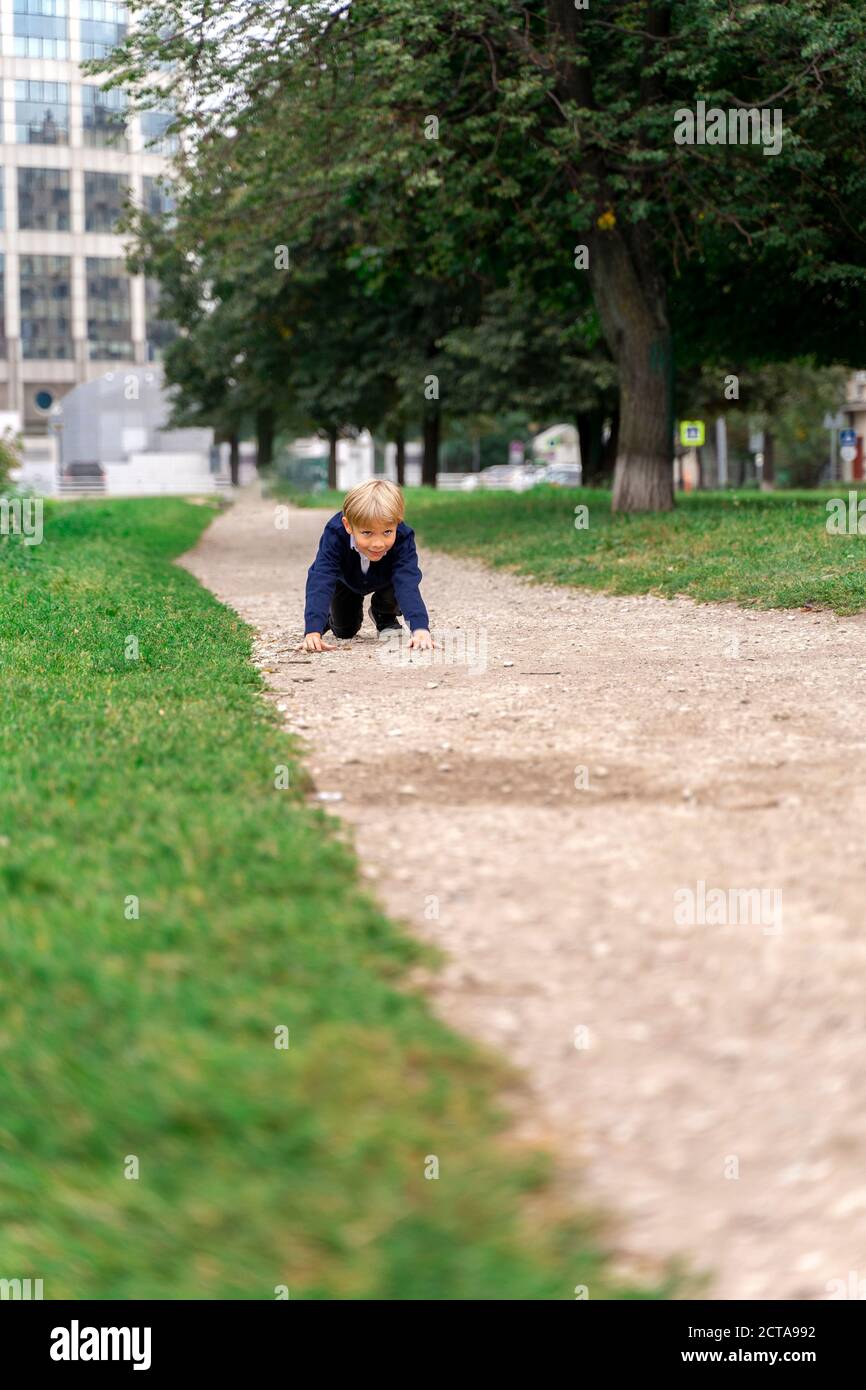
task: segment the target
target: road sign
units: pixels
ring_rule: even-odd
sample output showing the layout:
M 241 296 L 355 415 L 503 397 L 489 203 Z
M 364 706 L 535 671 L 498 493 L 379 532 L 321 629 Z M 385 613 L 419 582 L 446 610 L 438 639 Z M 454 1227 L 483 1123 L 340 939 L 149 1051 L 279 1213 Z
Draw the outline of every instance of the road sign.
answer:
M 842 445 L 839 452 L 842 459 L 845 463 L 851 463 L 855 460 L 857 452 L 855 445 Z
M 750 432 L 748 446 L 749 452 L 757 454 L 764 450 L 764 433 L 761 429 Z
M 840 444 L 843 448 L 848 447 L 854 447 L 856 450 L 856 430 L 852 428 L 840 428 L 839 439 Z
M 686 448 L 703 446 L 705 442 L 705 422 L 701 420 L 694 421 L 680 421 L 680 442 Z

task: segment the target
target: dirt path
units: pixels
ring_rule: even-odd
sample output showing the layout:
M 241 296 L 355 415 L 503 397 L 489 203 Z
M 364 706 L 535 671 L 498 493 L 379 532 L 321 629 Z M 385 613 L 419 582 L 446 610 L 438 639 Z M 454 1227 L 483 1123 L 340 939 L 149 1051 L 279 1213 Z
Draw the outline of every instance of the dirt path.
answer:
M 518 1116 L 521 1135 L 557 1146 L 563 1183 L 618 1215 L 613 1242 L 624 1266 L 640 1270 L 678 1253 L 710 1272 L 707 1294 L 717 1298 L 825 1298 L 866 1278 L 866 879 L 864 875 L 866 619 L 696 606 L 687 601 L 617 598 L 533 583 L 421 549 L 423 589 L 434 629 L 448 630 L 452 658 L 466 634 L 468 665 L 419 654 L 409 666 L 378 643 L 369 617 L 357 638 L 317 658 L 291 653 L 302 632 L 304 582 L 327 512 L 291 511 L 287 531 L 275 526 L 275 506 L 248 490 L 183 563 L 259 630 L 258 655 L 289 726 L 304 736 L 317 789 L 343 794 L 332 809 L 355 823 L 359 857 L 387 909 L 450 953 L 450 962 L 428 985 L 438 1010 L 451 1024 L 491 1045 L 525 1071 L 528 1085 Z M 760 903 L 728 891 L 764 889 Z

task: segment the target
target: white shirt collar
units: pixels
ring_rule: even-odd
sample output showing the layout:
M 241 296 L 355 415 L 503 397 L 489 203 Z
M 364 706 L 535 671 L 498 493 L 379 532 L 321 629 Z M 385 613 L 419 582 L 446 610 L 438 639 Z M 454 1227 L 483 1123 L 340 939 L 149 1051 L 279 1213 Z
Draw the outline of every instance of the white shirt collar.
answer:
M 369 558 L 361 554 L 361 553 L 355 543 L 354 537 L 350 532 L 350 545 L 359 555 L 362 572 L 366 574 L 369 568 L 371 562 Z

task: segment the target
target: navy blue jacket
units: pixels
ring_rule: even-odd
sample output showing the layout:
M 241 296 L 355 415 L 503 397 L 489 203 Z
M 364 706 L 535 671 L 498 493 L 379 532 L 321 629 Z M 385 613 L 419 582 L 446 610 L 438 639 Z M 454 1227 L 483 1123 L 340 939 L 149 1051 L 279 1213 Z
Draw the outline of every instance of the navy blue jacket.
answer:
M 308 572 L 305 611 L 305 633 L 323 631 L 329 615 L 330 603 L 338 580 L 358 594 L 368 594 L 392 585 L 398 604 L 412 631 L 429 628 L 429 616 L 418 589 L 422 576 L 419 566 L 413 530 L 402 521 L 397 524 L 395 543 L 381 560 L 371 561 L 366 575 L 362 572 L 359 553 L 352 548 L 349 534 L 342 524 L 342 512 L 337 512 L 325 525 L 316 557 Z

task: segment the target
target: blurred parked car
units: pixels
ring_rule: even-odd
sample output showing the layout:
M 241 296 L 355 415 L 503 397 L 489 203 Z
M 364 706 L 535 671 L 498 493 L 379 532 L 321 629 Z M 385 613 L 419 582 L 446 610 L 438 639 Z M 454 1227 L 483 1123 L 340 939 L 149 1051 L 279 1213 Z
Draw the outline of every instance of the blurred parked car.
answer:
M 503 464 L 489 466 L 476 475 L 478 486 L 521 492 L 535 486 L 541 479 L 539 475 L 543 471 L 530 464 Z
M 556 486 L 576 487 L 581 485 L 582 477 L 582 469 L 580 464 L 553 464 L 546 469 L 543 481 Z

